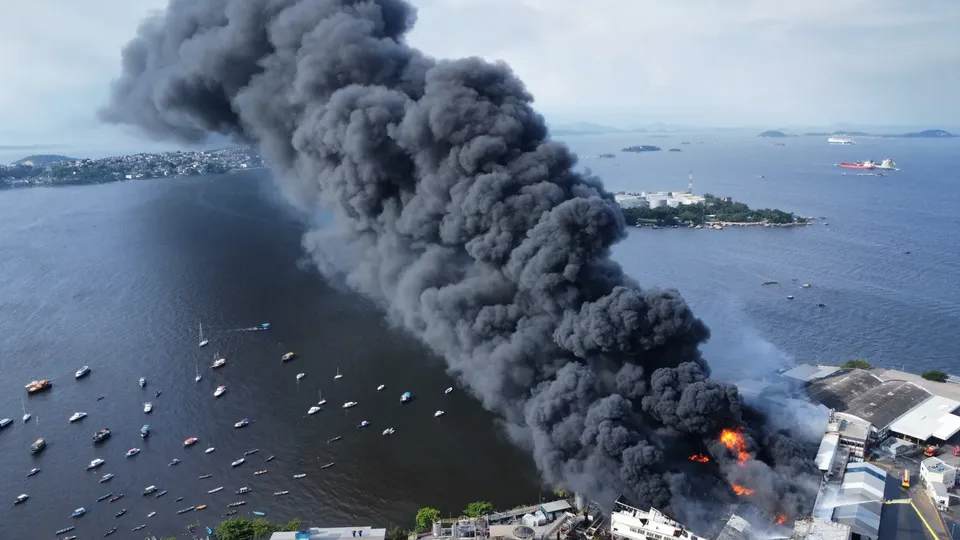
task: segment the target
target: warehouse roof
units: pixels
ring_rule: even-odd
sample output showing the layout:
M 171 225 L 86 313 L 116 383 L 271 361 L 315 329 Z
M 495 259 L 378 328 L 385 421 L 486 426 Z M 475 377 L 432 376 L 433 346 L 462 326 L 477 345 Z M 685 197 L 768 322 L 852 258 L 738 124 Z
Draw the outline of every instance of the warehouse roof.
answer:
M 782 373 L 782 376 L 803 382 L 809 382 L 826 377 L 841 369 L 835 366 L 826 366 L 806 364 L 800 364 L 789 370 Z
M 851 400 L 878 386 L 883 382 L 880 378 L 870 372 L 858 369 L 851 369 L 847 370 L 841 370 L 829 376 L 812 383 L 805 389 L 811 400 L 821 403 L 829 408 L 841 411 L 846 410 Z
M 960 431 L 960 416 L 951 414 L 960 406 L 960 402 L 940 396 L 934 396 L 914 408 L 894 421 L 889 428 L 893 431 L 922 441 L 928 440 L 932 437 L 946 441 Z
M 870 423 L 879 430 L 887 429 L 897 419 L 921 403 L 932 397 L 928 391 L 910 382 L 902 381 L 886 381 L 849 401 L 844 412 L 862 419 Z
M 960 384 L 953 382 L 939 382 L 927 380 L 916 374 L 901 371 L 884 369 L 874 369 L 870 371 L 884 380 L 901 380 L 911 382 L 926 389 L 933 394 L 960 402 Z
M 837 454 L 840 434 L 836 433 L 826 433 L 823 437 L 816 456 L 815 462 L 819 469 L 824 472 L 830 470 L 831 465 Z

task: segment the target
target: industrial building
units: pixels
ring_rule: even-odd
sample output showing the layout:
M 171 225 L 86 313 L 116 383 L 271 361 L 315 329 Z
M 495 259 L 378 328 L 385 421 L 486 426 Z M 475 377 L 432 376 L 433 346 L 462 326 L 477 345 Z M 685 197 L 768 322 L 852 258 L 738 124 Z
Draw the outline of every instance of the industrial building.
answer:
M 848 526 L 852 533 L 865 540 L 875 540 L 879 538 L 881 518 L 887 475 L 883 469 L 869 463 L 849 463 L 834 477 L 824 482 L 818 494 L 813 513 L 814 518 L 836 522 Z
M 681 538 L 692 540 L 708 540 L 686 530 L 684 526 L 654 508 L 644 511 L 632 506 L 621 496 L 616 501 L 610 517 L 610 531 L 615 540 L 643 540 Z

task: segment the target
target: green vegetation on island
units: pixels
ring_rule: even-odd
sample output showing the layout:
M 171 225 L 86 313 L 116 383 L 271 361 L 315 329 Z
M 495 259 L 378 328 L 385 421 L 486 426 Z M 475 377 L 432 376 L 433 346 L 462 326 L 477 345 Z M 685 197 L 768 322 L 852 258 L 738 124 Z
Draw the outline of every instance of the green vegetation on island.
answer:
M 707 223 L 768 224 L 780 226 L 809 223 L 809 218 L 797 216 L 792 213 L 776 209 L 751 209 L 746 204 L 735 202 L 728 198 L 724 199 L 705 193 L 703 203 L 691 204 L 683 204 L 676 207 L 667 206 L 652 208 L 636 207 L 622 209 L 626 224 L 633 226 L 646 224 L 657 225 L 701 225 Z
M 23 165 L 37 167 L 41 167 L 61 162 L 69 162 L 78 161 L 78 159 L 66 156 L 53 154 L 39 154 L 27 156 L 14 162 L 13 165 Z
M 872 364 L 868 361 L 864 359 L 855 359 L 846 362 L 840 366 L 843 369 L 859 369 L 868 370 L 872 368 Z
M 949 379 L 949 375 L 945 372 L 940 370 L 929 370 L 922 373 L 921 376 L 924 379 L 936 382 L 945 382 Z
M 296 531 L 300 529 L 300 524 L 299 520 L 293 520 L 285 524 L 275 524 L 263 518 L 250 520 L 244 517 L 237 517 L 221 522 L 215 529 L 216 538 L 219 540 L 258 540 L 262 538 L 267 538 L 275 532 L 290 531 Z
M 762 132 L 757 137 L 763 137 L 767 138 L 771 137 L 776 138 L 784 137 L 788 137 L 788 135 L 781 131 L 775 130 L 770 130 Z

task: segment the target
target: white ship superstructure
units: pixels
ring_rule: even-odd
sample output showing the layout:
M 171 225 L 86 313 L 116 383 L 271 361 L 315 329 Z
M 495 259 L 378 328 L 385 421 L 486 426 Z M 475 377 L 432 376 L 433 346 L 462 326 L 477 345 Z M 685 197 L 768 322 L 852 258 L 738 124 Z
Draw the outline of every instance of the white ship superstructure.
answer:
M 685 529 L 683 525 L 653 508 L 648 511 L 640 510 L 629 505 L 620 496 L 615 503 L 611 516 L 611 532 L 615 540 L 641 540 L 681 538 L 692 540 L 708 540 L 704 537 L 696 535 Z
M 832 136 L 827 139 L 827 142 L 831 144 L 846 145 L 851 145 L 855 144 L 855 140 L 849 137 L 845 136 Z

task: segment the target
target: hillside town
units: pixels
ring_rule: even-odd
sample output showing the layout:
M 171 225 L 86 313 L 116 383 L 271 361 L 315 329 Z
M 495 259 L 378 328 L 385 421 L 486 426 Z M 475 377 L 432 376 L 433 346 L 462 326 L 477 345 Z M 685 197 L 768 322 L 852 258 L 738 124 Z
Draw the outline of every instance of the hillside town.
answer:
M 0 188 L 93 184 L 179 176 L 192 176 L 227 173 L 233 171 L 265 167 L 264 162 L 257 152 L 244 146 L 207 151 L 183 151 L 156 153 L 144 153 L 95 159 L 78 159 L 56 156 L 63 159 L 47 163 L 40 160 L 33 161 L 27 158 L 10 165 L 0 165 Z

